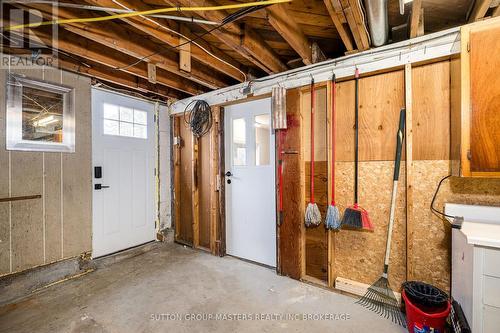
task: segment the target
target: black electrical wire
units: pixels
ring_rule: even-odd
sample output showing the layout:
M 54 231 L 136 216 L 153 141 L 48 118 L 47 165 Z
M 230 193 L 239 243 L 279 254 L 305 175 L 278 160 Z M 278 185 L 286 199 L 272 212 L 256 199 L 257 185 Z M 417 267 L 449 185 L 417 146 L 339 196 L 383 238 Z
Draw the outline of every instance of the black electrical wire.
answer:
M 436 214 L 440 215 L 441 216 L 455 219 L 456 217 L 457 216 L 452 216 L 444 213 L 444 212 L 439 211 L 433 207 L 437 196 L 441 187 L 442 183 L 447 179 L 451 177 L 453 175 L 449 175 L 441 179 L 435 192 L 430 206 L 431 211 L 432 211 Z
M 208 133 L 212 125 L 213 120 L 211 107 L 206 101 L 202 100 L 194 100 L 188 104 L 184 111 L 184 120 L 190 128 L 194 135 L 198 138 L 202 137 L 204 134 Z M 192 109 L 188 110 L 193 103 L 195 104 Z

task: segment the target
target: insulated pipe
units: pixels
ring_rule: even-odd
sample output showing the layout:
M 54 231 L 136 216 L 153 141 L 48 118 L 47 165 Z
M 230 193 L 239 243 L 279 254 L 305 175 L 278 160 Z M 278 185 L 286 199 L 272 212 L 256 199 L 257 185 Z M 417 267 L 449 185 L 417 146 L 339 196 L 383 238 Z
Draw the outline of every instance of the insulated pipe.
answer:
M 387 0 L 364 0 L 368 21 L 370 34 L 372 45 L 376 47 L 384 45 L 388 42 L 389 32 L 388 17 Z

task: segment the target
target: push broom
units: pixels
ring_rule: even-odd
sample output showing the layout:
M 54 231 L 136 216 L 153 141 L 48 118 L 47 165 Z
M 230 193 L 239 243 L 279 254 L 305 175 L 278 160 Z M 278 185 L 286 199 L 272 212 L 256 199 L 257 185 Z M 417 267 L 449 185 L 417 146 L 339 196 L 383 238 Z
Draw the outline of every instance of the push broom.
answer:
M 306 207 L 305 216 L 305 224 L 307 227 L 312 226 L 318 226 L 321 222 L 321 214 L 317 205 L 314 199 L 314 131 L 315 109 L 315 95 L 314 78 L 311 81 L 311 117 L 310 115 L 311 129 L 311 165 L 310 174 L 311 172 L 310 181 L 310 201 Z
M 402 150 L 403 136 L 405 121 L 405 109 L 401 109 L 399 127 L 397 134 L 397 141 L 393 181 L 393 185 L 387 238 L 385 255 L 383 272 L 380 278 L 370 286 L 364 296 L 356 302 L 364 306 L 373 311 L 378 313 L 386 318 L 391 318 L 394 323 L 405 326 L 405 322 L 393 290 L 390 287 L 388 280 L 388 273 L 390 254 L 396 202 L 397 190 L 399 175 Z
M 358 154 L 359 146 L 358 142 L 359 128 L 359 71 L 356 67 L 355 74 L 355 155 L 354 176 L 355 180 L 354 187 L 354 204 L 346 209 L 341 223 L 342 226 L 348 226 L 357 229 L 362 229 L 373 230 L 373 226 L 371 222 L 367 211 L 358 205 L 358 178 L 359 158 Z
M 340 214 L 338 209 L 335 204 L 335 109 L 336 79 L 334 73 L 332 79 L 331 104 L 332 111 L 331 116 L 331 180 L 331 202 L 328 208 L 325 221 L 325 225 L 327 229 L 337 230 L 340 228 L 341 224 Z

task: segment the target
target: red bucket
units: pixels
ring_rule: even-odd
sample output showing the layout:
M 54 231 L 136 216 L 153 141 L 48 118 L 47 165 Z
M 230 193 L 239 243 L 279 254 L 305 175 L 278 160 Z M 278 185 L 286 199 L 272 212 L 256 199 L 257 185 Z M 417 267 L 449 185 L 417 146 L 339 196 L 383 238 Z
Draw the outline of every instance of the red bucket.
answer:
M 451 308 L 450 302 L 448 301 L 445 307 L 432 311 L 418 308 L 416 305 L 412 304 L 406 295 L 405 291 L 403 289 L 402 294 L 405 303 L 407 323 L 409 333 L 425 333 L 429 332 L 440 333 L 444 333 L 445 324 Z

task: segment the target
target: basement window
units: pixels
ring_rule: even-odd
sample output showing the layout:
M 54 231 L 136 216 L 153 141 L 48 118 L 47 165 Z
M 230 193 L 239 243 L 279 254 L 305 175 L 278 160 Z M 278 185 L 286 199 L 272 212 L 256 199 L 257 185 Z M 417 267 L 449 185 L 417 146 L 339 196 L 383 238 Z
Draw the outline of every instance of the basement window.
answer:
M 147 139 L 147 112 L 145 111 L 129 108 L 112 104 L 104 103 L 103 106 L 103 133 L 106 135 L 111 135 Z
M 11 150 L 34 151 L 63 152 L 75 152 L 74 97 L 74 89 L 69 87 L 31 79 L 18 75 L 9 74 L 7 85 L 7 93 L 6 106 L 7 112 L 6 149 Z

